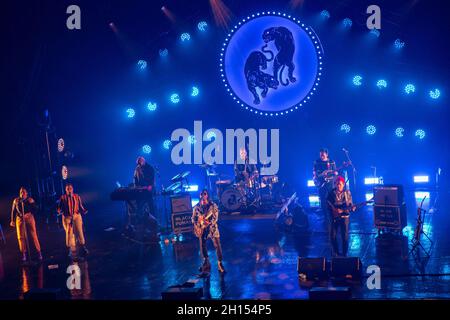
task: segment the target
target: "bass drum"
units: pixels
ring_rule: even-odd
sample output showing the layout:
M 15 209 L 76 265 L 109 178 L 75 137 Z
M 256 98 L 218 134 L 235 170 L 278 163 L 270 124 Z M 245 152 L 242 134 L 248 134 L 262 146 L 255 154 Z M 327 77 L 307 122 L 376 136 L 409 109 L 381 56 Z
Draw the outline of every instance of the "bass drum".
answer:
M 241 193 L 237 190 L 233 188 L 229 188 L 223 192 L 220 198 L 220 200 L 221 204 L 226 211 L 230 212 L 237 211 L 242 207 L 244 199 Z

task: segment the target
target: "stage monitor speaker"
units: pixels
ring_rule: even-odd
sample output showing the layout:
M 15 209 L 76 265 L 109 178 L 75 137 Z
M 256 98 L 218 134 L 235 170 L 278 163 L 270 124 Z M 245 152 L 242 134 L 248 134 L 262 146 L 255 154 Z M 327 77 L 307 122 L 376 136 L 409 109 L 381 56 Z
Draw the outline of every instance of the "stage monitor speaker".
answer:
M 347 300 L 351 299 L 351 294 L 352 296 L 351 289 L 348 287 L 330 287 L 326 288 L 322 287 L 314 287 L 309 290 L 309 299 L 312 300 Z
M 298 257 L 298 261 L 297 270 L 299 274 L 305 275 L 307 279 L 318 278 L 323 278 L 326 274 L 326 257 L 310 258 L 302 257 Z
M 53 300 L 57 300 L 60 295 L 60 289 L 47 288 L 37 289 L 39 288 L 34 288 L 24 293 L 24 300 L 44 300 L 48 301 Z
M 402 185 L 381 185 L 374 187 L 374 205 L 387 206 L 401 206 L 404 202 L 404 193 Z
M 200 300 L 203 296 L 203 287 L 198 287 L 176 286 L 172 286 L 174 287 L 169 287 L 168 289 L 161 293 L 162 299 L 163 300 Z
M 356 279 L 360 279 L 362 275 L 362 265 L 361 260 L 357 257 L 336 257 L 331 259 L 330 272 L 332 277 L 339 278 Z

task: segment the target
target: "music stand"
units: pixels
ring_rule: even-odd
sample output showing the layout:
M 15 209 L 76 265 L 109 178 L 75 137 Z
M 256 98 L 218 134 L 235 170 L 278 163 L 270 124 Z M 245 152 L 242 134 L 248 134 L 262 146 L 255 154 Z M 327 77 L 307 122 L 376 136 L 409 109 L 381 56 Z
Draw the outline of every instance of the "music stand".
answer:
M 425 253 L 427 258 L 431 256 L 430 252 L 431 253 L 433 242 L 425 231 L 424 232 L 423 226 L 425 218 L 426 210 L 423 209 L 423 204 L 427 196 L 425 196 L 422 200 L 420 205 L 417 210 L 417 219 L 416 228 L 414 234 L 414 236 L 411 243 L 412 245 L 410 252 L 410 253 L 414 253 L 416 249 L 421 248 L 424 252 Z M 428 250 L 427 251 L 423 245 L 422 246 L 421 238 L 422 234 L 429 241 L 430 245 Z

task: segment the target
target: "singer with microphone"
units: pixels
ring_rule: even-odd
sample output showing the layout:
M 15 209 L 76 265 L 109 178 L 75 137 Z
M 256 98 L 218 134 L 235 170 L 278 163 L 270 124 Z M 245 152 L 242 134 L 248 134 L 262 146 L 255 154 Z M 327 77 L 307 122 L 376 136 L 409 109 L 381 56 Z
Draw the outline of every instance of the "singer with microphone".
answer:
M 315 160 L 313 166 L 313 179 L 314 183 L 318 188 L 321 207 L 325 219 L 327 216 L 327 197 L 329 192 L 333 189 L 334 185 L 334 180 L 338 173 L 335 161 L 330 159 L 328 149 L 322 148 L 319 152 L 319 159 Z
M 69 183 L 65 187 L 65 194 L 61 196 L 57 204 L 57 213 L 63 215 L 62 221 L 66 236 L 65 237 L 66 245 L 69 250 L 69 258 L 77 258 L 77 249 L 76 242 L 78 241 L 80 248 L 81 254 L 84 258 L 88 253 L 86 246 L 83 228 L 83 223 L 82 214 L 86 214 L 88 212 L 83 205 L 81 198 L 78 194 L 74 193 L 73 184 Z
M 34 214 L 37 210 L 37 206 L 33 198 L 29 197 L 26 188 L 21 187 L 19 193 L 19 197 L 15 198 L 12 205 L 10 226 L 16 229 L 19 249 L 22 254 L 22 262 L 26 262 L 30 257 L 28 235 L 29 235 L 36 250 L 40 262 L 42 259 L 41 249 L 36 229 L 36 225 L 34 217 Z

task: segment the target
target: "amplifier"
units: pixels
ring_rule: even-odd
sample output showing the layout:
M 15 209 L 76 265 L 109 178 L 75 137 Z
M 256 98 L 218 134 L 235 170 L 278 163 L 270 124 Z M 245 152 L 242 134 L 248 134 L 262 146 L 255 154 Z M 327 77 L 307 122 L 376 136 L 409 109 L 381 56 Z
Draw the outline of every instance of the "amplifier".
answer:
M 299 274 L 302 274 L 306 276 L 306 278 L 310 279 L 315 278 L 323 278 L 326 274 L 326 261 L 325 257 L 313 258 L 298 257 L 298 261 L 297 270 Z
M 374 219 L 375 227 L 380 229 L 381 228 L 401 230 L 406 226 L 407 222 L 406 209 L 406 205 L 404 204 L 397 206 L 374 205 Z
M 191 196 L 188 194 L 181 194 L 179 195 L 175 195 L 170 197 L 171 206 L 172 214 L 187 212 L 191 212 L 192 214 L 192 209 Z
M 374 205 L 393 206 L 401 206 L 404 202 L 404 193 L 402 185 L 383 185 L 379 186 L 374 186 Z
M 362 274 L 362 265 L 361 260 L 357 257 L 336 257 L 331 260 L 330 270 L 331 276 L 338 278 L 346 278 L 357 279 L 361 278 Z

